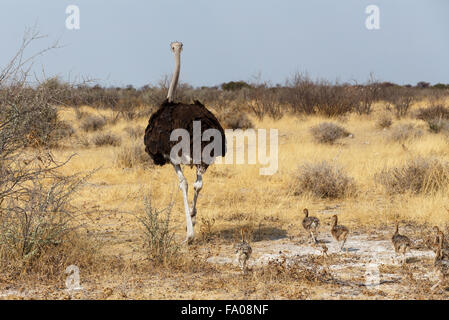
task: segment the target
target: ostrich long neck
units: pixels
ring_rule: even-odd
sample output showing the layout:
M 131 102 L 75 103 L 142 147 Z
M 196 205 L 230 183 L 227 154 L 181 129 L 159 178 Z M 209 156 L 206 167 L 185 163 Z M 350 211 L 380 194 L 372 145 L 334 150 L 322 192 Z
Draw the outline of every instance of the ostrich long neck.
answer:
M 175 67 L 174 71 L 167 96 L 168 102 L 173 102 L 178 81 L 179 77 L 180 69 L 180 52 L 177 50 L 174 51 L 175 61 Z

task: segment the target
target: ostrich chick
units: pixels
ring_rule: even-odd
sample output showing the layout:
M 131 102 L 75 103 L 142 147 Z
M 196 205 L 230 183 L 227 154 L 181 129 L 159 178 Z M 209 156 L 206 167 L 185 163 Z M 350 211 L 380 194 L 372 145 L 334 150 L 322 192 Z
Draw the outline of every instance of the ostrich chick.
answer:
M 242 228 L 241 232 L 242 240 L 240 243 L 238 243 L 234 246 L 236 255 L 237 255 L 237 259 L 242 270 L 245 275 L 247 272 L 247 262 L 251 256 L 252 250 L 251 246 L 249 244 L 245 239 L 245 237 L 246 229 Z
M 342 242 L 340 249 L 341 250 L 343 250 L 344 245 L 347 239 L 347 237 L 349 232 L 348 228 L 342 225 L 338 225 L 338 218 L 335 214 L 332 218 L 333 222 L 332 223 L 331 233 L 334 239 L 338 242 Z
M 302 225 L 305 230 L 309 232 L 311 236 L 314 243 L 318 243 L 315 235 L 317 232 L 317 228 L 319 227 L 320 223 L 319 219 L 315 217 L 309 217 L 309 213 L 307 208 L 306 207 L 303 211 L 303 212 L 305 216 L 302 222 Z
M 442 252 L 443 246 L 443 240 L 444 239 L 440 238 L 439 245 L 436 251 L 436 254 L 434 262 L 434 270 L 437 275 L 438 275 L 439 279 L 437 283 L 431 288 L 433 290 L 446 280 L 449 274 L 449 261 L 444 259 Z
M 403 263 L 405 263 L 406 259 L 406 251 L 410 251 L 411 243 L 410 239 L 406 236 L 399 234 L 398 228 L 398 224 L 396 224 L 396 227 L 395 232 L 392 237 L 392 241 L 396 254 L 401 253 L 403 256 Z
M 433 228 L 436 233 L 435 238 L 434 236 L 434 241 L 432 244 L 432 250 L 436 253 L 440 246 L 440 241 L 441 243 L 441 249 L 440 249 L 443 261 L 444 260 L 449 260 L 449 248 L 446 241 L 445 240 L 444 233 L 436 226 Z
M 442 249 L 443 253 L 449 249 L 449 246 L 444 236 L 444 233 L 440 230 L 438 226 L 434 226 L 433 229 L 435 235 L 431 244 L 431 249 L 436 253 L 437 250 L 439 246 L 441 236 L 443 238 Z

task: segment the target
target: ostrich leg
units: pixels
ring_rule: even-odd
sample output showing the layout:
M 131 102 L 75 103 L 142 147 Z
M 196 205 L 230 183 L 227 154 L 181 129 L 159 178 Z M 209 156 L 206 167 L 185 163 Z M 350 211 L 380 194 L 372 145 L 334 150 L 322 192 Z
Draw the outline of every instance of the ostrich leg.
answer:
M 314 235 L 313 231 L 311 231 L 311 236 L 314 243 L 317 243 L 317 241 Z
M 194 235 L 194 231 L 193 227 L 192 220 L 190 213 L 188 201 L 188 184 L 186 179 L 179 164 L 173 164 L 174 167 L 178 177 L 180 184 L 179 186 L 182 191 L 184 200 L 184 204 L 186 217 L 187 231 L 187 236 L 186 240 L 187 244 L 189 244 L 193 241 Z
M 196 180 L 194 184 L 194 195 L 192 205 L 190 212 L 191 217 L 193 226 L 196 224 L 196 212 L 197 214 L 196 205 L 198 196 L 200 191 L 201 191 L 203 184 L 202 179 L 202 175 L 204 170 L 200 167 L 197 167 L 197 176 Z

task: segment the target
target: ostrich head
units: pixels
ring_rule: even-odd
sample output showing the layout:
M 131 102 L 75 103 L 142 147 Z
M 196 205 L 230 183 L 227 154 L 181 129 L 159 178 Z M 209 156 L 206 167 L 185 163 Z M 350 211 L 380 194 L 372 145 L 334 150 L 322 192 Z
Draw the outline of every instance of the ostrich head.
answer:
M 177 51 L 178 55 L 182 50 L 183 44 L 180 42 L 172 42 L 170 45 L 172 51 L 176 54 Z
M 338 219 L 337 215 L 333 215 L 332 218 L 332 225 L 335 226 L 337 225 Z
M 173 102 L 174 100 L 176 88 L 178 82 L 180 70 L 180 54 L 182 50 L 183 44 L 180 42 L 171 42 L 170 47 L 174 55 L 175 59 L 175 68 L 170 85 L 168 93 L 167 98 L 169 102 Z

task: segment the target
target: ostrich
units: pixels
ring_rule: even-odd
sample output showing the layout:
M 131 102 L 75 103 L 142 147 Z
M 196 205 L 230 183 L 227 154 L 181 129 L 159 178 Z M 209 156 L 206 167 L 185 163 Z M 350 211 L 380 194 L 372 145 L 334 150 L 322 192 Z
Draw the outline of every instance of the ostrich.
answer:
M 435 273 L 439 276 L 439 281 L 430 289 L 434 290 L 448 278 L 449 274 L 449 261 L 445 260 L 442 252 L 443 248 L 444 236 L 441 238 L 439 238 L 439 242 L 438 246 L 436 250 L 436 254 L 434 262 L 434 269 Z
M 434 226 L 433 229 L 433 230 L 435 233 L 435 235 L 431 244 L 431 248 L 435 253 L 439 245 L 440 239 L 443 239 L 442 250 L 443 255 L 445 258 L 449 258 L 449 246 L 445 239 L 444 234 L 439 228 L 438 226 Z
M 303 212 L 305 216 L 302 222 L 303 227 L 306 231 L 310 232 L 312 239 L 315 244 L 317 243 L 317 240 L 315 235 L 320 224 L 320 222 L 318 218 L 309 216 L 309 213 L 307 208 L 306 207 L 303 211 Z
M 395 250 L 396 254 L 401 253 L 402 253 L 403 259 L 403 265 L 406 261 L 406 251 L 410 251 L 411 245 L 411 241 L 407 236 L 399 234 L 398 228 L 398 223 L 396 223 L 395 233 L 393 235 L 391 239 Z
M 346 242 L 349 231 L 350 230 L 346 227 L 342 225 L 338 225 L 338 218 L 335 214 L 332 218 L 332 224 L 331 233 L 333 237 L 337 242 L 339 241 L 343 242 L 341 244 L 340 250 L 342 251 L 345 243 Z
M 245 233 L 248 231 L 244 228 L 241 229 L 241 234 L 242 240 L 241 242 L 234 245 L 235 252 L 237 256 L 237 259 L 242 270 L 245 275 L 247 272 L 247 262 L 249 259 L 252 253 L 252 249 L 248 242 L 245 239 Z
M 179 103 L 174 102 L 175 94 L 180 72 L 180 56 L 183 45 L 181 42 L 172 42 L 170 46 L 175 58 L 175 67 L 166 99 L 155 113 L 151 115 L 144 137 L 145 150 L 153 160 L 156 165 L 162 166 L 168 163 L 172 164 L 175 170 L 179 180 L 179 186 L 182 192 L 183 196 L 187 228 L 186 226 L 187 234 L 186 243 L 189 244 L 194 240 L 194 227 L 196 220 L 196 205 L 199 193 L 203 186 L 202 177 L 211 163 L 216 157 L 225 155 L 226 151 L 226 143 L 224 131 L 216 117 L 202 104 L 196 99 L 193 104 Z M 178 152 L 171 155 L 172 149 L 179 141 L 171 141 L 171 133 L 177 129 L 182 129 L 189 133 L 190 141 L 190 147 L 188 152 L 181 149 L 182 153 Z M 188 198 L 188 184 L 181 167 L 180 160 L 185 164 L 196 167 L 196 180 L 194 184 L 194 193 L 192 205 L 189 209 Z M 200 147 L 201 156 L 205 147 L 211 144 L 213 148 L 213 153 L 210 153 L 211 162 L 203 159 L 197 159 L 198 154 L 198 150 L 194 151 L 197 143 Z M 208 143 L 204 140 L 203 133 L 210 129 L 214 129 L 217 134 L 213 136 L 213 141 Z M 201 133 L 194 129 L 194 121 L 200 124 Z
M 432 229 L 436 232 L 436 236 L 434 237 L 434 241 L 432 245 L 433 248 L 432 248 L 435 253 L 436 253 L 439 247 L 441 241 L 441 250 L 440 248 L 442 259 L 445 260 L 449 260 L 449 249 L 447 244 L 445 240 L 444 233 L 436 226 Z

